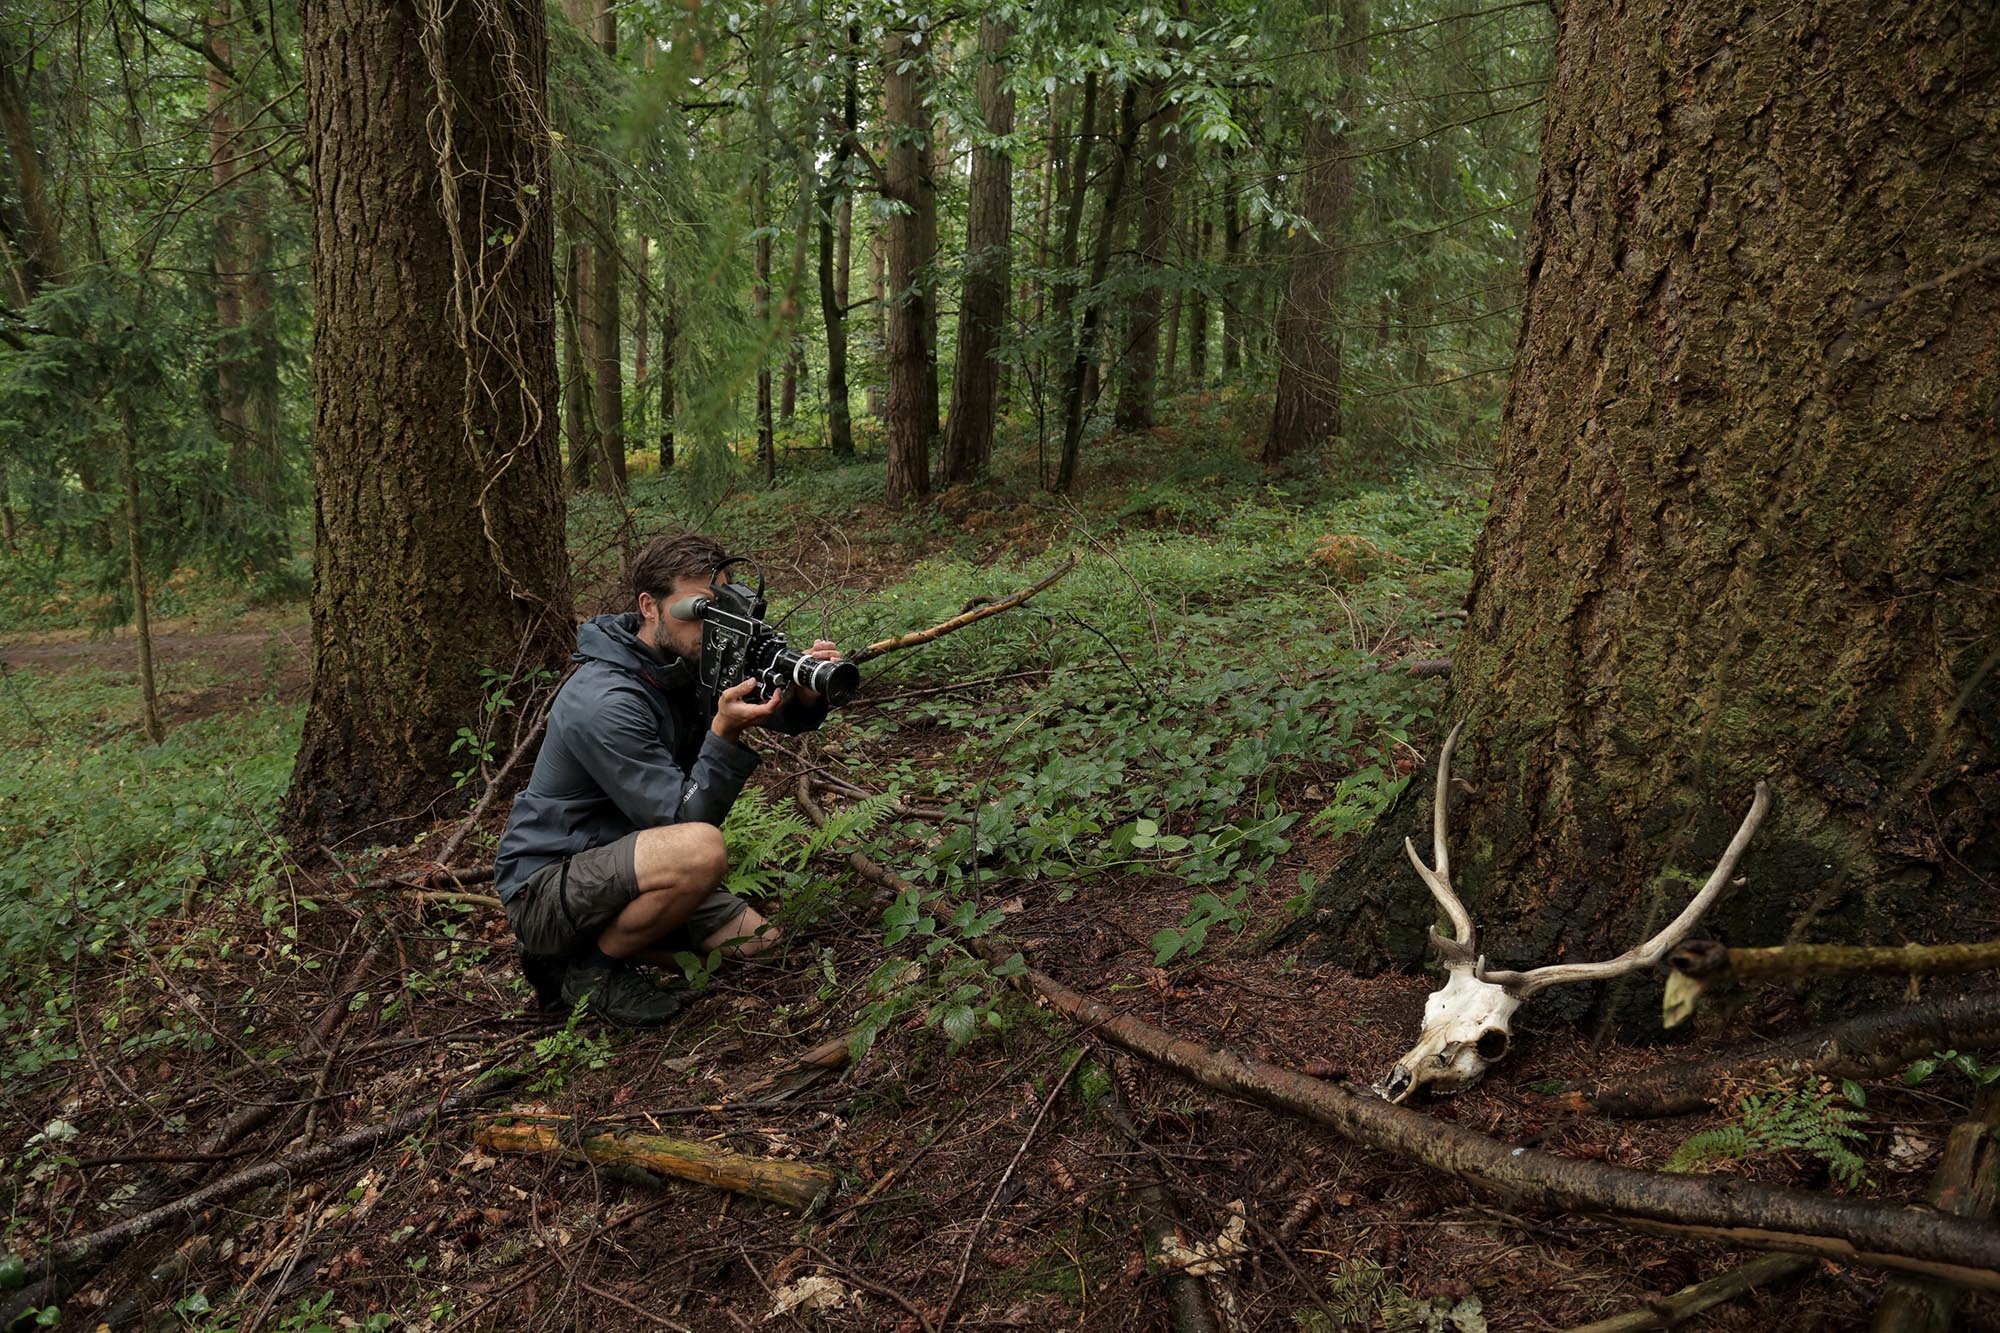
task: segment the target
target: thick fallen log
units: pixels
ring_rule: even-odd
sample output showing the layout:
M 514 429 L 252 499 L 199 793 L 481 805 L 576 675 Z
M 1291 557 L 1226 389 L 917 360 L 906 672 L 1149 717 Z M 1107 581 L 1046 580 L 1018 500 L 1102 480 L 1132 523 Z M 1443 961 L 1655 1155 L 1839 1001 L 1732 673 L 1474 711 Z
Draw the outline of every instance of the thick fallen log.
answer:
M 857 666 L 878 656 L 927 643 L 974 622 L 1019 606 L 1057 582 L 1076 567 L 1077 557 L 1072 555 L 1055 571 L 1038 582 L 997 601 L 986 603 L 932 627 L 869 644 L 846 659 Z
M 1727 1176 L 1671 1175 L 1568 1159 L 1534 1149 L 1513 1147 L 1469 1129 L 1232 1052 L 1202 1046 L 1121 1013 L 1028 968 L 1014 982 L 1104 1039 L 1191 1081 L 1311 1120 L 1360 1145 L 1389 1151 L 1440 1171 L 1551 1209 L 1588 1214 L 1635 1230 L 1706 1238 L 1744 1249 L 1786 1251 L 1928 1275 L 2000 1291 L 2000 1230 L 1898 1205 L 1832 1198 Z M 913 889 L 906 880 L 858 852 L 847 858 L 858 872 L 898 894 Z M 1005 944 L 989 936 L 967 943 L 996 966 L 1010 955 Z M 816 825 L 825 820 L 804 782 L 796 790 L 800 806 Z
M 1803 1273 L 1815 1266 L 1816 1260 L 1800 1255 L 1778 1253 L 1764 1256 L 1656 1300 L 1648 1301 L 1642 1308 L 1570 1329 L 1566 1333 L 1626 1333 L 1673 1328 L 1716 1306 Z
M 1975 1051 L 2000 1044 L 2000 990 L 1866 1015 L 1703 1060 L 1666 1065 L 1634 1077 L 1590 1082 L 1570 1089 L 1579 1107 L 1610 1115 L 1637 1118 L 1685 1114 L 1708 1107 L 1730 1087 L 1744 1084 L 1771 1067 L 1801 1062 L 1828 1076 L 1864 1078 L 1892 1075 L 1917 1057 L 1941 1050 Z
M 1885 947 L 1802 944 L 1760 948 L 1730 948 L 1711 940 L 1689 941 L 1672 952 L 1666 961 L 1672 969 L 1663 1001 L 1663 1026 L 1675 1027 L 1692 1015 L 1704 991 L 1739 982 L 1765 980 L 1801 980 L 1838 976 L 1941 976 L 2000 969 L 2000 938 L 1976 943 Z
M 1936 1277 L 1966 1285 L 2000 1291 L 2000 1230 L 1927 1210 L 1775 1187 L 1731 1176 L 1670 1175 L 1571 1159 L 1501 1142 L 1483 1134 L 1223 1049 L 1204 1047 L 1121 1013 L 1030 969 L 1019 983 L 1098 1036 L 1201 1085 L 1307 1118 L 1356 1143 L 1396 1154 L 1532 1205 L 1590 1215 L 1631 1229 L 1708 1238 L 1737 1248 L 1788 1251 Z
M 1953 1128 L 1933 1177 L 1930 1202 L 1952 1215 L 1982 1222 L 1992 1217 L 2000 1191 L 2000 1088 L 1987 1087 L 1981 1093 L 1971 1116 Z M 1872 1333 L 1947 1333 L 1953 1322 L 1961 1292 L 1946 1282 L 1898 1276 L 1890 1281 L 1878 1306 Z
M 829 1170 L 813 1164 L 739 1154 L 705 1143 L 614 1126 L 592 1127 L 565 1116 L 510 1114 L 482 1118 L 476 1133 L 476 1143 L 490 1151 L 545 1155 L 598 1166 L 628 1167 L 756 1197 L 807 1214 L 834 1189 L 835 1178 Z

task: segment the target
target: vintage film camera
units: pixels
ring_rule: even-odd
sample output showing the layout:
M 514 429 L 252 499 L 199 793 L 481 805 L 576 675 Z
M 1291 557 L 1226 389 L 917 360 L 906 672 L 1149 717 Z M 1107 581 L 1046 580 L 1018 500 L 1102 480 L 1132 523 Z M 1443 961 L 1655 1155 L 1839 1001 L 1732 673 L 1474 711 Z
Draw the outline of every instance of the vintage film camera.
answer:
M 746 557 L 727 560 L 713 574 L 708 594 L 681 598 L 670 605 L 667 613 L 676 619 L 702 623 L 702 641 L 698 673 L 699 687 L 710 700 L 749 677 L 759 682 L 747 698 L 750 703 L 765 703 L 778 691 L 795 684 L 817 692 L 832 706 L 845 705 L 860 687 L 860 671 L 846 661 L 824 661 L 789 650 L 785 636 L 763 620 L 766 607 L 761 569 Z M 754 592 L 746 583 L 723 581 L 726 571 L 741 564 L 757 573 Z

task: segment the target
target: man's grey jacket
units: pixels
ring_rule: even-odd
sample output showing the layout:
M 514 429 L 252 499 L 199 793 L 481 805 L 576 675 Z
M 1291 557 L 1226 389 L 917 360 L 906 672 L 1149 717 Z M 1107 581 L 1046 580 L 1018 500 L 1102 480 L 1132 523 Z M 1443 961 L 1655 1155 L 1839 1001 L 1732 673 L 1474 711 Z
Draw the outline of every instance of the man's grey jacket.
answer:
M 579 626 L 575 672 L 559 691 L 530 781 L 516 801 L 501 841 L 496 867 L 496 891 L 503 902 L 512 898 L 535 872 L 552 863 L 647 828 L 683 822 L 721 823 L 760 759 L 754 750 L 709 731 L 714 709 L 698 698 L 692 664 L 665 659 L 637 638 L 638 614 L 601 615 Z M 792 698 L 764 726 L 786 735 L 816 728 L 827 714 L 824 700 L 807 706 Z

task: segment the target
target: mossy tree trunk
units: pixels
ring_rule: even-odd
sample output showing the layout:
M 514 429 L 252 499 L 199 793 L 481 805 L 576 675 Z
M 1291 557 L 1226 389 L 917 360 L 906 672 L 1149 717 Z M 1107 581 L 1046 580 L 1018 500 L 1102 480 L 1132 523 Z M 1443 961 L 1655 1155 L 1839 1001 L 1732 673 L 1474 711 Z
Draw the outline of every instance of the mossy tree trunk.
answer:
M 449 753 L 461 727 L 480 725 L 483 666 L 511 673 L 560 664 L 569 643 L 570 609 L 558 449 L 543 7 L 528 0 L 473 0 L 427 20 L 412 3 L 312 0 L 305 7 L 304 56 L 313 188 L 315 562 L 312 696 L 285 810 L 297 846 L 312 847 L 352 836 L 380 843 L 434 818 L 468 757 Z M 439 166 L 446 133 L 450 162 Z
M 1496 965 L 1608 957 L 1655 929 L 1687 898 L 1766 779 L 1777 804 L 1742 866 L 1749 880 L 1710 914 L 1708 930 L 1736 946 L 1802 940 L 1889 945 L 1989 933 L 2000 851 L 2000 271 L 2000 10 L 1934 1 L 1883 11 L 1814 1 L 1782 11 L 1580 1 L 1565 6 L 1549 94 L 1523 321 L 1449 712 L 1469 722 L 1455 771 L 1472 785 L 1453 813 L 1454 874 Z M 1320 925 L 1347 960 L 1417 959 L 1433 906 L 1400 854 L 1406 832 L 1425 842 L 1429 784 L 1419 781 L 1321 901 Z

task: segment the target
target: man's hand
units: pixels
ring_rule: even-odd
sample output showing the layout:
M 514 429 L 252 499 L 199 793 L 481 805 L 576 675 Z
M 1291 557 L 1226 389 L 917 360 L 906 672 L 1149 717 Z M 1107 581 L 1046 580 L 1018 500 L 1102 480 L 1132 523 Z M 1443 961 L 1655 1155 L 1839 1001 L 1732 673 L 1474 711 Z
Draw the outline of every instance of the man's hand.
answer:
M 746 679 L 722 693 L 718 698 L 716 715 L 710 729 L 725 740 L 738 741 L 745 730 L 763 724 L 783 706 L 784 696 L 781 691 L 762 704 L 754 704 L 747 701 L 747 695 L 758 685 L 754 679 Z
M 842 661 L 842 653 L 831 640 L 815 640 L 811 648 L 803 651 L 802 656 L 824 661 Z M 820 698 L 819 693 L 803 686 L 796 687 L 798 695 L 803 702 L 810 704 L 818 702 Z

